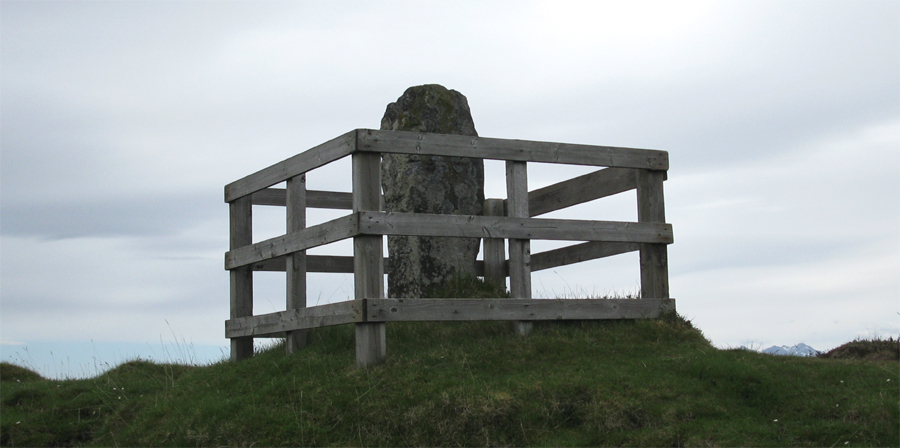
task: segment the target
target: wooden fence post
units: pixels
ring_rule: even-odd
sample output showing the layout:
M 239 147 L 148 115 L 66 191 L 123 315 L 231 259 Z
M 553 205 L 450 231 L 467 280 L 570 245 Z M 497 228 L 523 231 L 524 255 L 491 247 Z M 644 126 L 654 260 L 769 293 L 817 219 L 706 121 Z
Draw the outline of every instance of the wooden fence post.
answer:
M 669 298 L 669 290 L 667 260 L 667 244 L 659 244 L 641 243 L 640 248 L 641 294 L 642 298 Z M 665 213 L 663 187 L 666 172 L 657 170 L 637 170 L 637 188 L 638 222 L 648 222 L 665 223 Z
M 359 235 L 354 237 L 354 291 L 356 299 L 373 298 L 384 298 L 383 235 Z M 381 210 L 381 153 L 361 153 L 357 152 L 352 154 L 352 178 L 353 212 Z M 384 322 L 370 323 L 356 323 L 356 362 L 358 367 L 365 367 L 381 362 L 386 356 L 386 328 Z
M 230 270 L 230 315 L 232 319 L 243 317 L 252 316 L 253 308 L 253 275 L 252 266 L 245 266 Z M 235 249 L 252 244 L 252 203 L 251 196 L 247 195 L 229 202 L 230 222 L 230 249 Z M 252 357 L 253 353 L 253 337 L 231 338 L 231 361 L 238 361 Z
M 289 254 L 286 258 L 286 310 L 306 308 L 307 304 L 306 295 L 307 265 L 306 250 Z M 293 233 L 304 229 L 306 225 L 306 192 L 305 175 L 299 175 L 287 180 L 286 197 L 286 211 L 287 233 Z M 306 346 L 307 330 L 296 330 L 286 333 L 285 347 L 288 354 L 298 351 Z
M 483 238 L 484 252 L 484 267 L 485 265 L 484 279 L 488 282 L 493 283 L 498 286 L 505 287 L 506 283 L 505 252 L 504 239 L 500 238 Z M 500 217 L 504 216 L 504 201 L 501 199 L 487 199 L 484 204 L 482 213 L 486 216 L 496 216 Z
M 512 298 L 531 299 L 530 244 L 530 240 L 509 239 L 509 263 L 510 293 Z M 510 217 L 529 218 L 527 176 L 527 167 L 526 162 L 506 161 L 507 199 L 507 215 Z M 531 322 L 515 321 L 514 326 L 515 332 L 522 336 L 528 335 L 533 327 Z

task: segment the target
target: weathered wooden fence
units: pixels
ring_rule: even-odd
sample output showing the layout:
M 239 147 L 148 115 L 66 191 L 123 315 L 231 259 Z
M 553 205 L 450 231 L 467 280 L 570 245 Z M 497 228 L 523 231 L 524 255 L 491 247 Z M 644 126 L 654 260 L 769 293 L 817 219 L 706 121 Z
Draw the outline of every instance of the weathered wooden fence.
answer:
M 514 320 L 519 333 L 527 335 L 532 320 L 652 319 L 674 309 L 674 300 L 669 298 L 666 245 L 673 242 L 672 226 L 665 223 L 663 185 L 668 167 L 668 153 L 663 151 L 448 135 L 357 129 L 225 186 L 225 200 L 230 205 L 230 251 L 225 254 L 225 268 L 230 271 L 231 315 L 225 325 L 226 337 L 231 339 L 231 359 L 240 361 L 253 355 L 253 338 L 286 337 L 288 353 L 304 347 L 307 328 L 354 323 L 356 328 L 356 360 L 360 367 L 381 361 L 386 355 L 385 322 L 402 321 Z M 469 157 L 506 161 L 507 199 L 487 199 L 484 216 L 389 213 L 381 211 L 381 153 L 393 153 Z M 503 285 L 508 275 L 512 299 L 385 299 L 383 239 L 387 235 L 484 238 L 484 254 L 476 269 L 487 278 Z M 633 251 L 640 251 L 641 299 L 532 299 L 530 272 Z M 638 222 L 622 222 L 533 218 L 539 215 L 636 188 L 637 192 Z M 354 300 L 312 307 L 306 307 L 306 274 L 310 272 L 354 273 Z M 286 311 L 253 316 L 253 271 L 284 271 L 287 279 Z M 347 156 L 352 157 L 352 193 L 306 190 L 305 173 Z M 586 165 L 608 168 L 528 192 L 526 167 L 528 162 Z M 252 244 L 252 205 L 286 206 L 286 234 Z M 305 255 L 307 249 L 353 237 L 353 257 Z M 306 228 L 306 207 L 352 210 L 348 215 Z M 530 255 L 530 243 L 532 239 L 582 241 L 572 246 Z M 508 240 L 509 258 L 504 255 L 504 240 Z M 269 188 L 286 181 L 285 189 Z

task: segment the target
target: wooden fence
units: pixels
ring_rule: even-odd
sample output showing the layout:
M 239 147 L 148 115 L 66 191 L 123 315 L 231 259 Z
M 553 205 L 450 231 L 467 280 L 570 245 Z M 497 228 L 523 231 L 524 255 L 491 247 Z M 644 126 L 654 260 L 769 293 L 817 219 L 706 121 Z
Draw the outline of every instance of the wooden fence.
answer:
M 532 321 L 655 318 L 676 308 L 668 290 L 667 245 L 673 242 L 672 226 L 665 223 L 663 188 L 669 158 L 665 151 L 448 135 L 357 129 L 225 186 L 225 200 L 230 206 L 230 249 L 225 256 L 225 268 L 230 271 L 231 316 L 225 323 L 226 337 L 231 339 L 231 360 L 241 360 L 253 355 L 253 338 L 285 337 L 288 353 L 304 347 L 307 328 L 355 323 L 357 365 L 363 367 L 381 361 L 386 355 L 385 322 L 402 321 L 514 320 L 518 333 L 527 335 Z M 470 157 L 506 161 L 507 199 L 487 199 L 484 216 L 438 215 L 382 212 L 380 155 L 385 153 Z M 385 298 L 383 239 L 387 235 L 484 238 L 484 256 L 476 267 L 479 274 L 502 285 L 509 276 L 511 299 L 431 299 Z M 531 299 L 531 272 L 639 250 L 642 298 L 638 299 Z M 539 215 L 633 189 L 637 190 L 638 222 L 622 222 L 533 218 Z M 354 300 L 312 307 L 306 307 L 306 274 L 310 272 L 354 273 Z M 286 271 L 287 285 L 286 311 L 253 316 L 253 271 Z M 352 193 L 306 190 L 305 173 L 347 156 L 352 157 Z M 531 162 L 585 165 L 607 168 L 528 192 L 526 163 Z M 286 206 L 286 234 L 263 241 L 252 243 L 252 205 Z M 353 256 L 307 256 L 305 250 L 353 237 Z M 306 207 L 351 210 L 348 215 L 307 228 Z M 530 255 L 532 239 L 580 241 L 584 243 Z M 508 240 L 509 258 L 505 257 L 504 240 Z M 270 188 L 285 181 L 286 188 Z

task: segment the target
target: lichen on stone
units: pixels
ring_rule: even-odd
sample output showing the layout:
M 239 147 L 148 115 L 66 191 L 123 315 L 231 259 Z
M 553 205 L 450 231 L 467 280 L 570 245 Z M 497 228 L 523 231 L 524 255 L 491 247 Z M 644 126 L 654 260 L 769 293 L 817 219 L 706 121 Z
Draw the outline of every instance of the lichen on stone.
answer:
M 382 180 L 386 210 L 390 212 L 443 214 L 481 215 L 484 198 L 484 168 L 482 159 L 422 155 L 384 154 L 382 168 Z M 459 275 L 474 276 L 476 259 L 480 243 L 480 238 L 455 238 L 388 236 L 388 294 L 392 297 L 423 297 L 437 285 Z M 402 131 L 477 136 L 466 98 L 460 93 L 435 84 L 411 87 L 395 102 L 388 105 L 380 129 Z

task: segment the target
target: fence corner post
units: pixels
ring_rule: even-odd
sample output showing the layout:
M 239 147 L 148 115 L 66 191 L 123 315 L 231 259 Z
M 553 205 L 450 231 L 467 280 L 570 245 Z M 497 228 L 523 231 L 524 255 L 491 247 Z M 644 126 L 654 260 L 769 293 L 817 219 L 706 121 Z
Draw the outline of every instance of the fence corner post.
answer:
M 669 288 L 666 244 L 640 243 L 641 298 L 669 298 Z M 665 223 L 665 212 L 663 188 L 666 172 L 659 170 L 643 170 L 637 170 L 637 186 L 638 222 L 644 222 Z
M 253 306 L 253 275 L 252 266 L 244 266 L 230 270 L 230 319 L 252 316 Z M 232 250 L 252 244 L 252 197 L 248 195 L 229 202 L 230 227 L 230 249 Z M 253 354 L 253 337 L 231 338 L 231 361 L 238 361 L 250 358 Z
M 383 235 L 356 235 L 354 239 L 354 297 L 365 306 L 365 299 L 379 299 L 384 297 Z M 368 211 L 381 212 L 381 153 L 352 153 L 352 182 L 353 212 Z M 356 366 L 363 368 L 382 362 L 386 356 L 386 328 L 384 322 L 363 322 L 355 323 L 356 353 Z

